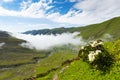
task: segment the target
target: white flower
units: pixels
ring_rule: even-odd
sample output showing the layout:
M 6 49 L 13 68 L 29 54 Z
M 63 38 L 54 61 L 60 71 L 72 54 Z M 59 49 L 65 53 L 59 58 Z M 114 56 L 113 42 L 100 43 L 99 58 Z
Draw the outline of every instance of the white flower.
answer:
M 97 41 L 90 42 L 91 47 L 95 47 L 99 45 L 103 45 L 103 41 L 99 41 L 101 40 Z
M 90 51 L 89 55 L 88 53 L 88 58 L 90 62 L 93 62 L 95 60 L 95 56 L 94 51 Z
M 84 46 L 81 46 L 81 49 L 84 49 Z
M 100 53 L 101 53 L 101 50 L 96 50 L 95 52 L 93 51 L 89 51 L 88 58 L 90 62 L 93 62 L 94 61 L 96 56 Z
M 97 43 L 97 41 L 93 41 L 92 43 L 89 44 L 93 47 L 96 47 Z
M 103 42 L 99 42 L 99 43 L 96 44 L 98 45 L 103 45 Z
M 96 50 L 94 54 L 97 55 L 102 52 L 100 51 L 102 50 Z

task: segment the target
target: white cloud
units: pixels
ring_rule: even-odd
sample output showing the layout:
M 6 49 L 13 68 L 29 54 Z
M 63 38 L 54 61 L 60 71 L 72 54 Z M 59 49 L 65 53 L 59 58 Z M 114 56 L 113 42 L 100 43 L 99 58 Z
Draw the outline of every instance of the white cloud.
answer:
M 5 16 L 21 16 L 21 13 L 16 11 L 8 10 L 0 6 L 0 15 Z
M 26 8 L 30 7 L 31 3 L 32 5 L 32 0 L 28 0 L 30 1 L 25 2 L 27 1 L 23 1 L 20 5 L 20 8 L 23 10 L 28 9 Z
M 57 45 L 58 46 L 71 43 L 71 44 L 76 45 L 81 45 L 79 44 L 83 45 L 84 43 L 84 42 L 81 37 L 74 37 L 79 33 L 64 33 L 60 35 L 61 34 L 55 35 L 57 36 L 53 35 L 35 35 L 37 36 L 29 35 L 22 34 L 16 33 L 11 34 L 16 37 L 27 41 L 27 43 L 23 43 L 20 45 L 30 48 L 34 48 L 34 47 L 38 50 L 45 49 L 49 49 L 49 48 Z
M 52 6 L 48 6 L 51 2 L 51 0 L 48 1 L 50 2 L 48 2 L 44 0 L 40 0 L 39 2 L 34 3 L 33 4 L 31 0 L 28 0 L 28 2 L 23 1 L 21 4 L 21 8 L 22 10 L 21 11 L 17 11 L 9 10 L 6 9 L 1 6 L 0 7 L 0 15 L 3 16 L 20 16 L 24 17 L 37 18 L 45 18 L 46 15 L 45 14 L 46 10 L 50 9 L 51 7 L 52 9 Z
M 74 8 L 78 9 L 82 9 L 83 12 L 81 13 L 77 12 L 73 10 L 70 10 L 67 14 L 63 15 L 49 15 L 54 17 L 47 17 L 49 18 L 53 20 L 53 21 L 62 22 L 70 23 L 75 24 L 91 24 L 101 22 L 108 19 L 118 16 L 120 16 L 120 4 L 119 6 L 120 0 L 99 0 L 101 1 L 95 0 L 90 1 L 92 0 L 85 0 L 81 2 L 81 0 L 75 5 L 74 4 Z M 75 16 L 70 16 L 70 15 L 74 15 Z
M 1 42 L 3 43 L 0 43 L 0 50 L 5 44 L 5 42 Z
M 73 11 L 69 11 L 66 15 L 54 15 L 54 17 L 50 17 L 50 19 L 51 19 L 58 22 L 63 22 L 75 24 L 91 24 L 101 22 L 108 19 L 112 18 L 116 16 L 120 16 L 120 4 L 119 6 L 120 1 L 118 0 L 100 0 L 102 1 L 94 0 L 90 1 L 92 0 L 84 0 L 82 3 L 81 1 L 77 3 L 74 7 L 78 9 L 82 9 L 84 11 L 81 13 L 77 12 L 72 10 Z M 74 16 L 70 17 L 68 17 L 72 14 L 74 14 Z
M 119 16 L 120 16 L 120 4 L 119 6 L 120 0 L 82 0 L 84 1 L 78 0 L 68 0 L 72 2 L 77 1 L 77 2 L 73 7 L 77 9 L 81 9 L 80 11 L 77 11 L 70 9 L 68 13 L 64 15 L 61 15 L 59 12 L 46 14 L 46 11 L 54 6 L 50 6 L 48 5 L 52 3 L 52 0 L 48 0 L 50 1 L 48 2 L 45 0 L 40 0 L 40 1 L 35 3 L 31 3 L 31 0 L 28 0 L 28 2 L 23 1 L 23 3 L 21 3 L 21 8 L 22 10 L 18 12 L 17 11 L 13 11 L 7 10 L 2 7 L 0 7 L 0 15 L 18 16 L 28 17 L 37 18 L 46 18 L 55 22 L 64 23 L 77 24 L 81 25 L 79 24 L 85 24 L 85 25 L 101 22 L 114 17 Z M 81 10 L 84 12 L 80 13 Z
M 85 19 L 82 18 L 82 20 L 89 20 L 86 22 L 95 23 L 93 22 L 97 23 L 95 22 L 100 22 L 104 20 L 109 19 L 116 16 L 120 16 L 120 4 L 119 6 L 120 0 L 91 0 L 93 1 L 89 0 L 84 0 L 84 1 L 77 3 L 74 7 L 78 9 L 82 9 L 84 14 L 83 16 Z M 81 17 L 80 13 L 79 15 L 78 15 L 80 19 Z
M 47 6 L 53 1 L 49 0 L 49 2 L 48 2 L 44 0 L 40 0 L 39 2 L 33 3 L 31 5 L 31 2 L 24 2 L 23 0 L 23 3 L 21 5 L 22 10 L 21 11 L 22 16 L 26 16 L 24 17 L 28 16 L 26 17 L 39 18 L 45 18 L 46 14 L 44 13 L 49 9 L 53 7 L 51 6 Z M 28 5 L 29 3 L 29 7 Z
M 13 2 L 13 0 L 2 0 L 5 2 Z
M 76 2 L 78 0 L 68 0 L 71 2 Z

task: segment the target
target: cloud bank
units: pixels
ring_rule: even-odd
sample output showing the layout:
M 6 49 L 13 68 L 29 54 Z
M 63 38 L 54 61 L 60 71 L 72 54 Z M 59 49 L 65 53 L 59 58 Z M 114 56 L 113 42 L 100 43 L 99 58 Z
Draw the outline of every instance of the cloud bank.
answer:
M 17 33 L 12 33 L 12 36 L 16 37 L 20 39 L 26 40 L 28 42 L 26 43 L 22 43 L 21 46 L 26 47 L 31 49 L 36 48 L 34 49 L 41 50 L 48 49 L 54 46 L 59 46 L 67 44 L 80 45 L 84 45 L 85 43 L 82 38 L 83 37 L 76 37 L 77 34 L 80 34 L 76 32 L 74 33 L 69 33 L 57 34 L 56 36 L 51 34 L 52 35 L 38 35 L 32 36 L 34 35 L 29 35 Z
M 3 43 L 0 43 L 0 50 L 5 44 L 5 42 L 1 42 Z

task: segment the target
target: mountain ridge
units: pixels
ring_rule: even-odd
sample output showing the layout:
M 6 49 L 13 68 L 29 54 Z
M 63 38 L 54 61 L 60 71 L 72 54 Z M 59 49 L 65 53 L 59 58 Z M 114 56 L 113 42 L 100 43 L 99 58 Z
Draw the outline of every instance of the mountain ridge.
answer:
M 43 34 L 44 35 L 48 35 L 55 34 L 53 35 L 65 33 L 68 32 L 72 33 L 75 32 L 80 32 L 79 36 L 81 36 L 85 39 L 95 39 L 102 38 L 105 34 L 109 34 L 115 39 L 116 39 L 120 38 L 119 36 L 120 34 L 119 32 L 120 28 L 120 23 L 119 25 L 120 21 L 120 17 L 117 17 L 113 18 L 109 20 L 105 21 L 101 23 L 89 25 L 80 27 L 76 27 L 66 28 L 62 27 L 60 28 L 46 29 L 34 30 L 23 32 L 23 34 L 39 35 Z

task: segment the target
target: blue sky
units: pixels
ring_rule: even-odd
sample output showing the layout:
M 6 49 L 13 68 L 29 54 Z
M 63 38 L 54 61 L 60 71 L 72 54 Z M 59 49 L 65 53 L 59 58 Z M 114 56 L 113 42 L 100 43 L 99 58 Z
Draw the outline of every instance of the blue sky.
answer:
M 29 30 L 38 29 L 50 28 L 67 27 L 74 27 L 86 25 L 97 23 L 107 20 L 114 17 L 120 16 L 120 4 L 119 6 L 120 0 L 0 0 L 0 30 L 4 30 L 12 32 L 21 32 Z

